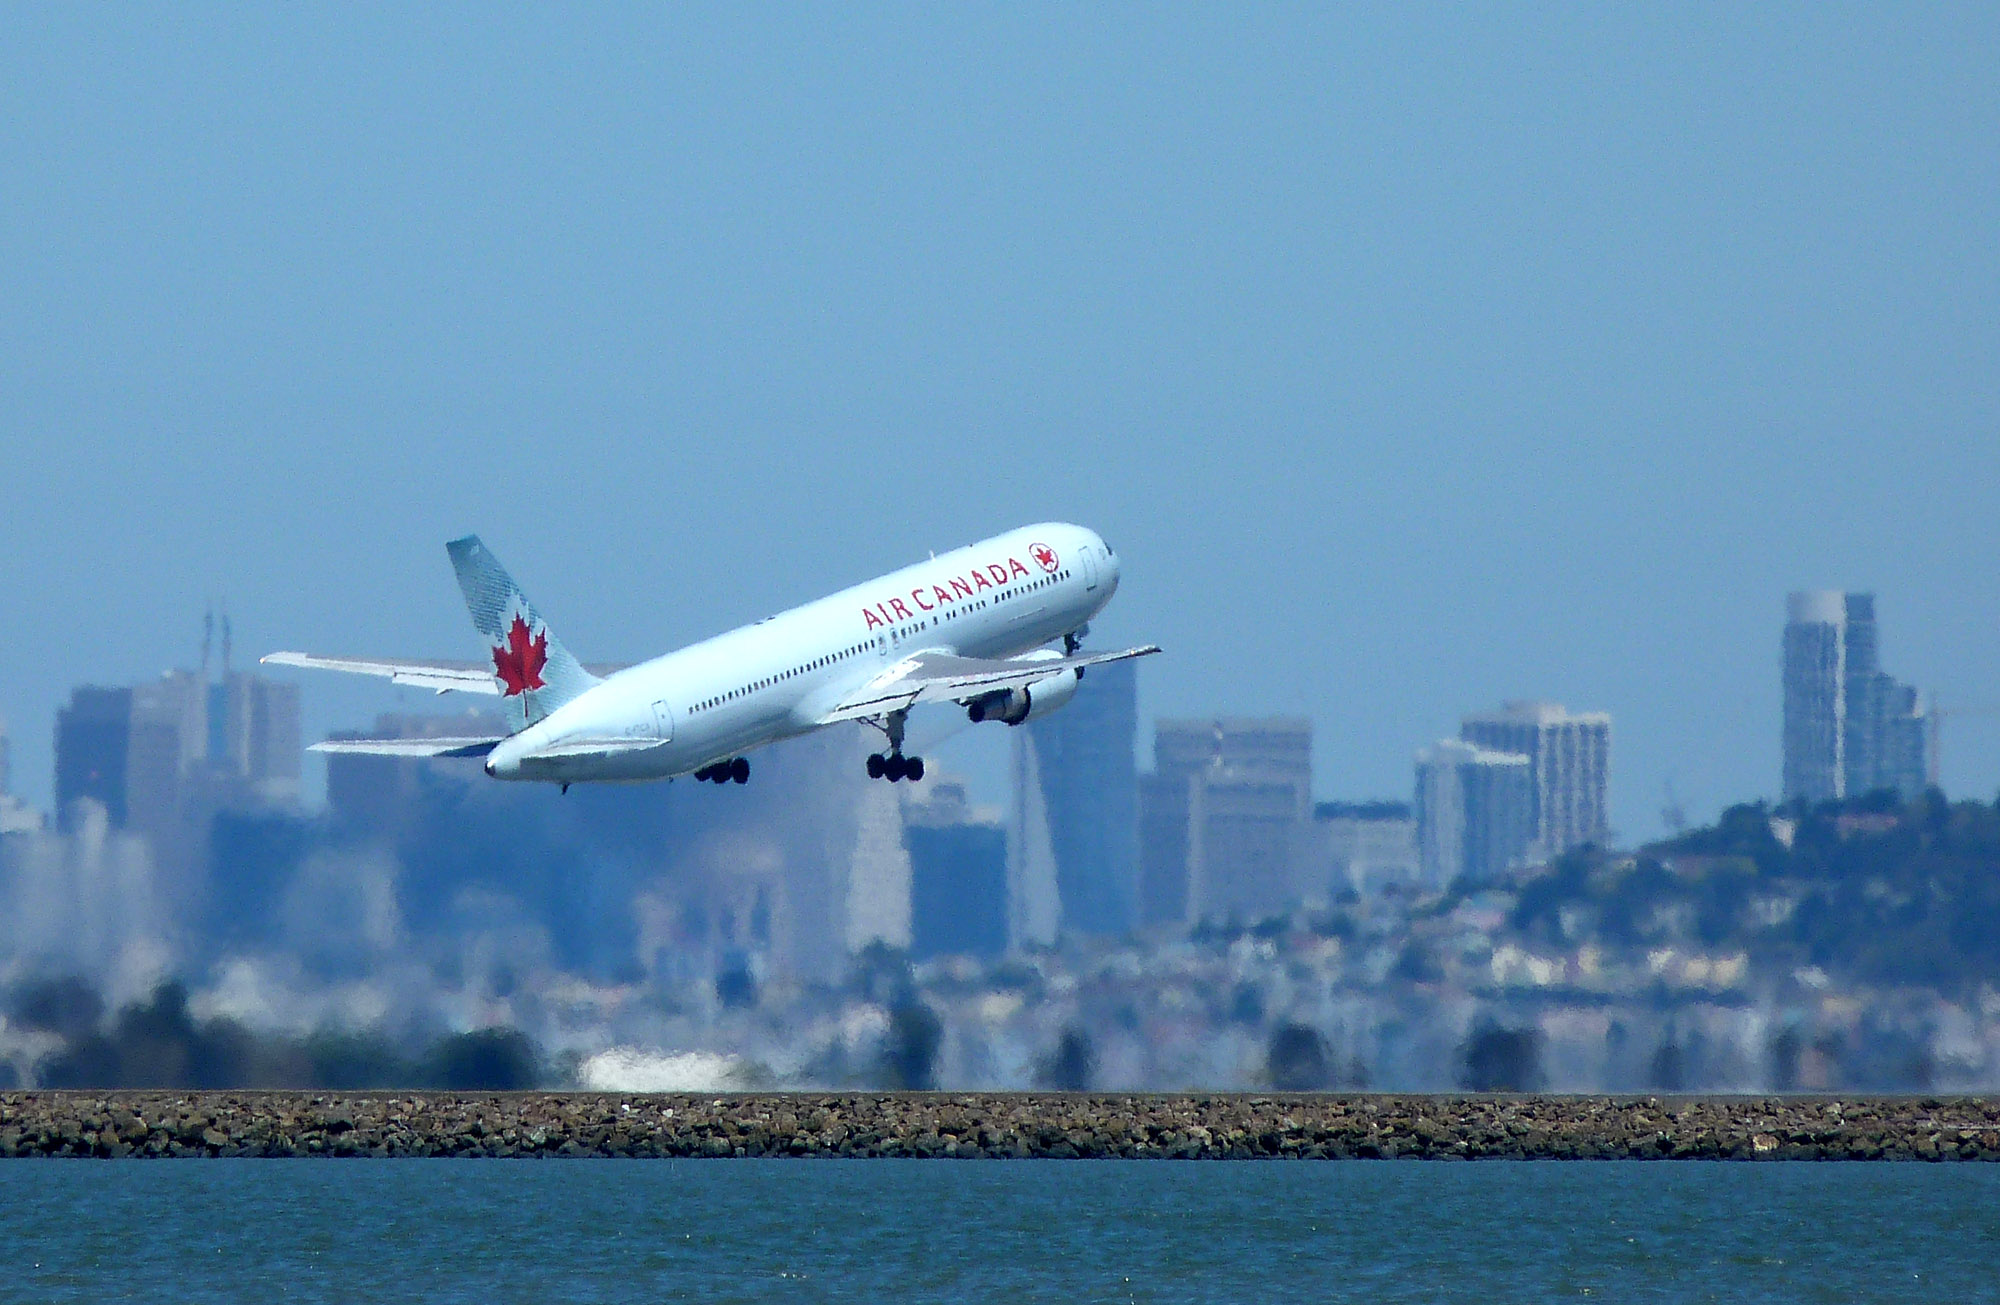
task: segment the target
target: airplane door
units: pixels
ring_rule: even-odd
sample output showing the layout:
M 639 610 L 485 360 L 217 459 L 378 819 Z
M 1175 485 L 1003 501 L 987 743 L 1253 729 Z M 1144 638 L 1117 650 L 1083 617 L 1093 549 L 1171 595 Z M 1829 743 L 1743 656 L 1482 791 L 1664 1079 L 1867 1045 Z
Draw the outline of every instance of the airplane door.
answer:
M 666 700 L 656 700 L 652 705 L 656 737 L 662 742 L 670 741 L 673 736 L 672 717 L 671 708 Z
M 1094 549 L 1086 545 L 1079 551 L 1083 560 L 1082 564 L 1086 581 L 1086 591 L 1094 591 L 1098 586 L 1098 568 Z

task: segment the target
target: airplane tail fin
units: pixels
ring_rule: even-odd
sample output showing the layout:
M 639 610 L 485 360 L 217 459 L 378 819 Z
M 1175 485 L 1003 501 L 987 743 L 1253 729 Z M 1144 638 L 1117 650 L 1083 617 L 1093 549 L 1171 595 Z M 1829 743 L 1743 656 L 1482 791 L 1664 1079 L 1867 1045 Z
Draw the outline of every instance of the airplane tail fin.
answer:
M 535 723 L 598 683 L 561 644 L 493 554 L 475 534 L 448 542 L 446 547 L 476 629 L 487 638 L 509 728 L 515 732 Z

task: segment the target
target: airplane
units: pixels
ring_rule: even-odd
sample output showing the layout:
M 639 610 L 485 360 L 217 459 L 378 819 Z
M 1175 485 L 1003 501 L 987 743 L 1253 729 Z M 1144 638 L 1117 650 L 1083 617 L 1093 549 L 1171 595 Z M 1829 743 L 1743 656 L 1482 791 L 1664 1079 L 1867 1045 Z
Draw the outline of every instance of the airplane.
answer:
M 950 701 L 964 707 L 971 722 L 999 721 L 1015 727 L 1067 704 L 1088 667 L 1157 653 L 1156 645 L 1086 653 L 1079 642 L 1119 586 L 1120 560 L 1097 533 L 1074 524 L 1041 523 L 994 536 L 634 666 L 585 666 L 561 643 L 489 549 L 473 534 L 445 545 L 476 630 L 488 640 L 491 664 L 317 656 L 292 650 L 270 653 L 263 663 L 371 675 L 401 684 L 500 697 L 506 734 L 455 738 L 337 738 L 311 745 L 315 752 L 406 757 L 483 757 L 484 772 L 496 780 L 571 783 L 671 779 L 686 775 L 717 784 L 748 782 L 750 750 L 842 722 L 861 722 L 882 732 L 886 747 L 866 758 L 867 775 L 890 782 L 922 780 L 924 758 L 904 753 L 908 714 L 918 704 Z

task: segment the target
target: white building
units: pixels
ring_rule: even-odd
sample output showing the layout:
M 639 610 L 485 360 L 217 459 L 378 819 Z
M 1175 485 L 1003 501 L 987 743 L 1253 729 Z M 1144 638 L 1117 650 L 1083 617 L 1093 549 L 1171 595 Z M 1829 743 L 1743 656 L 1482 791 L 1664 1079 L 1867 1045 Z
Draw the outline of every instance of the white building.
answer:
M 1929 767 L 1926 714 L 1915 690 L 1881 671 L 1873 594 L 1802 590 L 1789 595 L 1783 643 L 1783 792 L 1785 799 L 1817 802 L 1860 796 L 1879 789 L 1893 789 L 1907 801 L 1923 791 Z
M 1459 740 L 1444 740 L 1417 754 L 1415 810 L 1419 859 L 1424 886 L 1441 889 L 1462 878 L 1475 883 L 1489 881 L 1526 860 L 1533 841 L 1534 787 L 1530 759 L 1519 753 L 1490 751 Z
M 1591 843 L 1603 844 L 1608 838 L 1608 783 L 1611 717 L 1604 712 L 1570 713 L 1559 704 L 1512 700 L 1496 712 L 1464 716 L 1460 738 L 1485 750 L 1520 754 L 1528 758 L 1534 799 L 1532 833 L 1536 854 L 1552 858 L 1572 848 Z
M 1334 897 L 1348 891 L 1367 898 L 1393 887 L 1416 884 L 1421 876 L 1416 824 L 1411 804 L 1398 802 L 1328 802 L 1315 806 L 1313 825 L 1321 861 L 1327 870 L 1328 890 Z

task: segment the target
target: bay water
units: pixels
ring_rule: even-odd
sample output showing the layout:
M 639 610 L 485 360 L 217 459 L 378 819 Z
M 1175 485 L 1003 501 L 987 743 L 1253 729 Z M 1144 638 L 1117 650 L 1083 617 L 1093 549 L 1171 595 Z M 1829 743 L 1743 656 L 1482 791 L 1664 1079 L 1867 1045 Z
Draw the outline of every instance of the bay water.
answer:
M 2000 1301 L 2000 1166 L 1856 1164 L 681 1160 L 660 1161 L 224 1160 L 152 1162 L 16 1161 L 0 1163 L 0 1301 L 242 1301 L 615 1302 L 674 1301 L 1529 1302 L 1567 1300 L 1662 1302 Z

